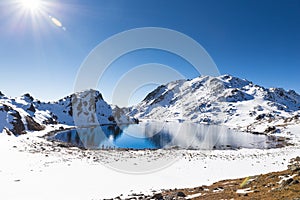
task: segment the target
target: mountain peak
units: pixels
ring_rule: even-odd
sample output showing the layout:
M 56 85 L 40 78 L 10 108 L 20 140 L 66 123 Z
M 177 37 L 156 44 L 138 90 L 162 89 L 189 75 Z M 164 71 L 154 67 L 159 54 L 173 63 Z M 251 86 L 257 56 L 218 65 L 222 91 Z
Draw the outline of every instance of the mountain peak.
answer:
M 97 124 L 107 124 L 120 122 L 127 123 L 133 122 L 135 118 L 141 119 L 146 118 L 160 120 L 173 120 L 209 123 L 227 125 L 241 130 L 248 131 L 259 124 L 263 127 L 267 126 L 275 120 L 282 120 L 291 118 L 295 113 L 300 111 L 300 95 L 292 90 L 287 91 L 281 88 L 273 88 L 267 89 L 261 86 L 256 85 L 245 79 L 241 79 L 227 74 L 218 77 L 208 76 L 200 76 L 196 78 L 188 80 L 177 80 L 160 86 L 147 95 L 144 100 L 137 105 L 129 108 L 121 109 L 117 107 L 113 108 L 103 100 L 102 94 L 98 90 L 90 89 L 74 93 L 58 101 L 45 103 L 37 101 L 28 93 L 21 96 L 15 99 L 4 98 L 0 98 L 0 111 L 2 114 L 0 119 L 6 126 L 0 126 L 0 131 L 5 127 L 12 131 L 15 126 L 15 120 L 7 121 L 7 119 L 18 119 L 18 123 L 22 129 L 26 131 L 32 129 L 23 122 L 30 121 L 31 125 L 44 125 L 56 123 L 64 124 L 74 126 L 74 117 L 80 120 L 80 125 Z M 0 95 L 4 96 L 0 91 Z
M 34 100 L 34 98 L 28 93 L 24 93 L 26 94 L 23 94 L 20 98 L 27 102 L 33 102 Z
M 224 124 L 235 127 L 242 127 L 246 129 L 254 121 L 260 120 L 260 116 L 271 116 L 275 119 L 281 119 L 291 115 L 300 109 L 300 96 L 294 90 L 286 91 L 281 88 L 273 88 L 267 89 L 261 86 L 256 85 L 245 79 L 241 79 L 227 74 L 218 77 L 206 76 L 202 76 L 189 80 L 174 81 L 158 87 L 146 96 L 142 102 L 131 108 L 130 115 L 136 118 L 147 118 L 161 120 L 185 120 L 195 122 L 202 122 L 218 124 Z M 264 124 L 267 125 L 268 121 Z
M 88 90 L 79 91 L 81 92 L 76 92 L 74 95 L 77 97 L 85 97 L 89 95 L 92 97 L 95 97 L 96 102 L 98 100 L 104 100 L 102 95 L 98 90 L 92 89 L 86 89 Z

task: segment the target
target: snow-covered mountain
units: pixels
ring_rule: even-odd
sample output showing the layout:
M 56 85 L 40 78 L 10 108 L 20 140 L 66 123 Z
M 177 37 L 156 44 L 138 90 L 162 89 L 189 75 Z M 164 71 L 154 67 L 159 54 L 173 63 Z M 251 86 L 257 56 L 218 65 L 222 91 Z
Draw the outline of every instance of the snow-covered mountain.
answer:
M 17 135 L 24 134 L 28 131 L 36 131 L 43 130 L 45 127 L 46 121 L 51 118 L 50 112 L 40 111 L 35 109 L 33 102 L 33 98 L 28 94 L 22 96 L 14 99 L 10 99 L 5 96 L 1 93 L 0 98 L 0 132 L 5 132 L 10 135 L 13 134 Z
M 36 131 L 43 130 L 47 125 L 56 124 L 62 124 L 72 126 L 88 126 L 100 124 L 129 123 L 134 123 L 135 120 L 118 112 L 115 115 L 111 106 L 104 101 L 100 92 L 93 90 L 87 90 L 82 92 L 76 93 L 54 102 L 42 102 L 33 98 L 33 97 L 28 94 L 15 98 L 9 98 L 1 93 L 0 96 L 0 133 L 3 132 L 16 135 L 24 134 L 29 131 Z
M 300 95 L 291 90 L 287 91 L 280 88 L 272 88 L 268 89 L 261 86 L 256 85 L 249 81 L 228 75 L 218 76 L 220 77 L 201 76 L 191 80 L 178 80 L 162 85 L 147 95 L 145 99 L 137 105 L 129 108 L 121 108 L 107 104 L 104 100 L 100 92 L 95 90 L 87 90 L 82 92 L 76 93 L 54 102 L 42 102 L 33 98 L 28 94 L 15 98 L 8 98 L 0 92 L 0 133 L 3 132 L 16 135 L 23 134 L 29 131 L 37 131 L 42 130 L 47 126 L 53 124 L 62 124 L 72 126 L 87 126 L 101 124 L 130 123 L 137 123 L 139 119 L 147 119 L 165 121 L 185 121 L 201 123 L 225 125 L 243 131 L 262 133 L 272 133 L 284 131 L 287 125 L 291 124 L 300 123 Z
M 109 124 L 114 122 L 114 120 L 111 107 L 104 101 L 100 92 L 93 90 L 87 90 L 82 92 L 73 94 L 62 99 L 56 102 L 51 102 L 45 103 L 37 102 L 34 104 L 38 110 L 45 111 L 50 111 L 52 118 L 59 123 L 73 126 L 75 125 L 79 126 L 83 126 L 96 125 L 97 123 L 102 124 Z M 73 120 L 76 119 L 76 121 Z
M 273 88 L 267 89 L 263 87 L 256 85 L 249 81 L 228 75 L 224 75 L 219 77 L 201 76 L 191 80 L 178 80 L 159 87 L 147 95 L 145 99 L 137 105 L 129 108 L 129 115 L 139 119 L 145 119 L 187 121 L 214 124 L 221 124 L 244 131 L 264 133 L 279 132 L 285 129 L 283 128 L 290 123 L 298 122 L 300 106 L 300 96 L 293 90 L 286 91 L 280 88 Z

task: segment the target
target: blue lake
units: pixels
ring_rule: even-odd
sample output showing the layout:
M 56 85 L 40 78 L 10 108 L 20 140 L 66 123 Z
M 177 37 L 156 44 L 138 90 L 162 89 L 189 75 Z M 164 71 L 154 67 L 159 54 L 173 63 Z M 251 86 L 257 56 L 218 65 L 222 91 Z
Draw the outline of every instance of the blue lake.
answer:
M 203 149 L 207 150 L 212 149 L 227 149 L 250 148 L 264 149 L 277 147 L 283 145 L 273 137 L 262 135 L 256 135 L 248 133 L 234 131 L 223 126 L 197 124 L 193 123 L 186 123 L 168 122 L 164 123 L 152 122 L 143 122 L 139 124 L 134 124 L 117 126 L 113 125 L 100 126 L 87 128 L 81 128 L 59 132 L 49 137 L 48 139 L 53 140 L 88 149 L 106 149 L 110 148 L 129 149 L 160 149 L 164 148 L 199 149 Z

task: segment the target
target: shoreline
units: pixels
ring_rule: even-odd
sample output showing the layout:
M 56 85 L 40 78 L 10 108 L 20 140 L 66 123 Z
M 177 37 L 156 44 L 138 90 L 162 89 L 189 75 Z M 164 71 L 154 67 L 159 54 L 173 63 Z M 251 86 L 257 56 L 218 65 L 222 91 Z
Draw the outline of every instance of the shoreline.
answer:
M 132 150 L 156 150 L 161 148 L 124 148 L 114 147 L 96 148 L 98 147 L 92 148 L 88 148 L 71 143 L 70 143 L 53 138 L 57 133 L 78 129 L 85 129 L 106 126 L 118 126 L 131 125 L 126 123 L 127 124 L 107 124 L 96 126 L 78 127 L 74 126 L 63 128 L 65 127 L 59 127 L 58 129 L 52 130 L 40 137 L 44 138 L 46 140 L 54 142 L 62 146 L 63 147 L 77 147 L 84 150 L 113 150 L 111 149 L 123 151 Z M 268 147 L 264 149 L 280 148 L 295 145 L 292 141 L 293 140 L 292 135 L 282 134 L 271 134 L 251 132 L 242 131 L 238 131 L 234 129 L 233 130 L 242 134 L 244 134 L 263 135 L 267 137 L 267 143 L 273 143 L 275 147 Z M 176 146 L 170 146 L 162 148 L 162 149 L 171 150 L 207 150 L 205 149 L 201 149 L 194 147 L 188 147 L 184 148 L 179 146 L 174 145 Z M 208 150 L 237 150 L 245 147 L 233 147 L 229 145 L 223 146 L 222 145 L 218 147 L 214 146 L 210 149 Z M 141 120 L 139 121 L 142 123 L 157 122 L 154 120 L 150 121 L 150 120 L 143 121 Z M 213 125 L 216 126 L 225 127 L 229 129 L 227 130 L 233 129 L 225 125 Z M 188 123 L 197 124 L 199 123 L 189 122 L 184 122 L 182 123 Z M 161 123 L 169 123 L 169 121 L 165 121 Z M 207 124 L 202 124 L 205 125 L 210 126 Z M 252 147 L 255 148 L 257 147 Z
M 83 150 L 76 147 L 60 147 L 46 140 L 42 136 L 60 126 L 56 126 L 41 132 L 34 132 L 19 137 L 1 136 L 0 141 L 0 156 L 2 160 L 0 167 L 0 184 L 4 190 L 3 195 L 15 199 L 29 199 L 33 200 L 41 198 L 40 193 L 49 193 L 47 197 L 44 199 L 66 199 L 81 200 L 102 199 L 121 196 L 125 198 L 134 192 L 140 192 L 144 194 L 152 194 L 159 191 L 163 188 L 192 188 L 201 185 L 210 185 L 221 180 L 232 179 L 283 170 L 287 168 L 290 159 L 300 155 L 300 148 L 297 127 L 291 132 L 294 136 L 291 140 L 295 145 L 274 149 L 262 149 L 212 150 L 208 151 L 198 150 L 126 150 L 122 151 L 116 150 Z M 75 192 L 71 193 L 64 190 L 67 184 L 69 188 L 74 188 Z M 55 184 L 55 190 L 50 193 L 47 188 L 53 188 Z M 19 192 L 15 193 L 15 187 L 19 187 Z M 148 167 L 144 172 L 142 168 Z
M 286 170 L 264 174 L 235 179 L 222 180 L 208 186 L 204 185 L 198 187 L 190 188 L 178 189 L 160 190 L 162 191 L 151 195 L 139 194 L 135 194 L 129 195 L 128 199 L 153 199 L 157 200 L 164 199 L 197 199 L 201 200 L 230 199 L 259 199 L 274 200 L 289 199 L 293 200 L 299 199 L 300 195 L 300 157 L 296 157 L 290 161 L 290 164 Z M 112 199 L 121 199 L 121 197 L 119 196 Z

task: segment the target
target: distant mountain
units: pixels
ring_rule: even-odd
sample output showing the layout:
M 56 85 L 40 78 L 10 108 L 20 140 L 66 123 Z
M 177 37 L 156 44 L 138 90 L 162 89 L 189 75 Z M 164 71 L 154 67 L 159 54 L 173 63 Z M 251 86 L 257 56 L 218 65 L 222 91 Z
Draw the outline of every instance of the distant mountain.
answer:
M 52 124 L 62 124 L 72 126 L 91 126 L 101 124 L 137 123 L 138 119 L 145 120 L 176 121 L 181 122 L 186 121 L 200 123 L 225 125 L 238 130 L 256 133 L 269 133 L 286 132 L 286 126 L 297 123 L 300 124 L 300 95 L 292 90 L 286 91 L 280 88 L 272 88 L 268 89 L 261 86 L 256 85 L 249 81 L 228 75 L 224 75 L 219 77 L 201 76 L 191 80 L 177 80 L 160 86 L 146 96 L 144 100 L 135 106 L 127 108 L 121 108 L 107 104 L 104 100 L 100 92 L 95 90 L 88 90 L 76 93 L 54 102 L 42 102 L 33 98 L 30 94 L 26 94 L 20 97 L 14 98 L 8 98 L 0 92 L 0 132 L 17 135 L 24 134 L 29 131 L 37 131 L 42 130 Z
M 37 111 L 33 103 L 33 98 L 28 94 L 27 94 L 15 99 L 10 99 L 6 97 L 2 94 L 0 97 L 0 132 L 5 132 L 8 134 L 13 134 L 17 135 L 24 134 L 28 131 L 36 131 L 43 130 L 45 127 L 46 121 L 51 118 L 50 112 L 41 111 Z
M 46 125 L 57 124 L 62 124 L 72 126 L 88 126 L 100 124 L 131 123 L 137 122 L 135 120 L 118 112 L 115 114 L 110 105 L 104 101 L 100 92 L 93 90 L 87 90 L 82 92 L 76 93 L 54 102 L 42 102 L 33 98 L 30 94 L 26 94 L 20 97 L 14 98 L 9 98 L 1 93 L 0 96 L 0 133 L 3 132 L 16 135 L 24 134 L 29 131 L 37 131 L 45 129 Z
M 128 109 L 128 115 L 140 119 L 145 119 L 181 121 L 188 121 L 200 123 L 215 124 L 226 125 L 243 131 L 265 133 L 278 132 L 282 131 L 287 124 L 298 121 L 300 106 L 300 95 L 292 90 L 286 91 L 280 88 L 273 88 L 267 89 L 261 86 L 256 85 L 249 81 L 228 75 L 218 76 L 220 77 L 201 76 L 191 80 L 179 80 L 160 86 L 146 96 L 146 98 L 139 104 Z

